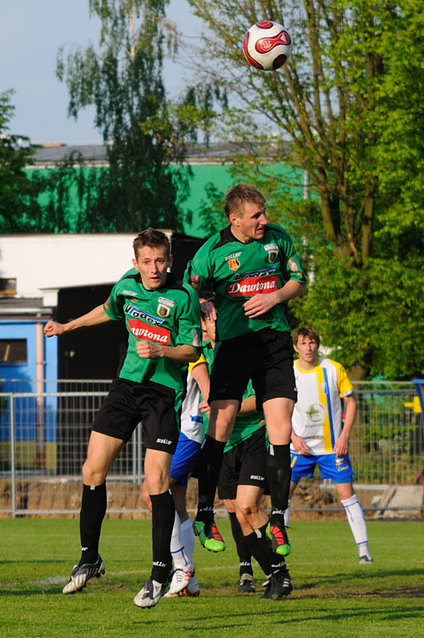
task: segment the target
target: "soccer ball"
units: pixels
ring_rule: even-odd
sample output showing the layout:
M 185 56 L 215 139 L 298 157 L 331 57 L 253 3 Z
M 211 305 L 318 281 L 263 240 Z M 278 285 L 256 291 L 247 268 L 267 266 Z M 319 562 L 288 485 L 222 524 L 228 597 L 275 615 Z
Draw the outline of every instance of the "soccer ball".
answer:
M 292 47 L 290 35 L 284 26 L 276 22 L 270 21 L 260 21 L 250 27 L 244 37 L 243 44 L 243 52 L 247 61 L 254 67 L 264 70 L 274 70 L 279 68 L 284 65 L 290 53 Z

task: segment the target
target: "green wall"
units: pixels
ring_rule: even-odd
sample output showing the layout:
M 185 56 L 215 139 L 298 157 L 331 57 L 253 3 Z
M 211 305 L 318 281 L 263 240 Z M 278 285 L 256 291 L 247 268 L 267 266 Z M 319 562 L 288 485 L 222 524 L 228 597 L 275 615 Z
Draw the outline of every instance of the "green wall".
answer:
M 192 221 L 184 220 L 184 234 L 195 237 L 204 237 L 208 234 L 201 228 L 202 222 L 199 211 L 202 203 L 207 201 L 205 189 L 208 183 L 212 183 L 218 191 L 225 193 L 234 183 L 228 167 L 220 164 L 191 164 L 192 175 L 190 182 L 190 194 L 186 200 L 180 203 L 180 207 L 185 217 L 189 217 Z M 301 199 L 303 195 L 303 173 L 279 162 L 272 167 L 273 176 L 281 177 L 279 188 L 289 190 L 296 199 Z M 71 221 L 82 213 L 78 207 L 84 208 L 84 202 L 78 203 L 77 193 L 78 185 L 73 182 L 72 170 L 67 172 L 68 184 L 72 183 L 69 191 L 69 200 L 66 204 L 66 209 L 70 212 L 68 217 Z M 44 177 L 58 169 L 48 168 L 46 169 L 27 169 L 27 173 L 30 177 L 35 171 Z M 40 194 L 39 199 L 40 204 L 46 206 L 50 195 L 47 191 Z M 108 169 L 104 167 L 83 167 L 83 173 L 94 170 L 101 172 Z M 57 201 L 57 193 L 53 196 Z
M 184 223 L 184 230 L 187 235 L 195 237 L 205 237 L 205 231 L 201 229 L 201 220 L 199 216 L 199 208 L 202 200 L 206 200 L 206 193 L 205 188 L 208 183 L 213 183 L 216 188 L 224 192 L 234 183 L 227 167 L 220 165 L 201 165 L 192 165 L 191 167 L 193 174 L 191 181 L 191 193 L 187 200 L 182 203 L 181 208 L 184 213 L 190 211 L 192 214 L 192 223 Z

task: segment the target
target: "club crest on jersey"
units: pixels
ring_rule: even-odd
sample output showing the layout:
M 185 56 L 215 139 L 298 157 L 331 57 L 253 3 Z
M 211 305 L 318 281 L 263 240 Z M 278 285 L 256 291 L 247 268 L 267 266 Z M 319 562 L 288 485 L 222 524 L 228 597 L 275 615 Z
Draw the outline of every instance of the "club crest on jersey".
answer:
M 233 259 L 229 259 L 228 262 L 229 269 L 233 271 L 237 271 L 240 267 L 240 262 L 238 258 L 231 258 Z
M 170 311 L 171 311 L 170 307 L 162 303 L 158 303 L 157 309 L 156 311 L 159 316 L 163 318 L 167 317 L 170 315 Z
M 326 410 L 325 406 L 320 403 L 310 404 L 309 409 L 304 412 L 310 422 L 314 423 L 318 423 L 323 421 L 326 415 Z
M 263 247 L 267 252 L 267 258 L 269 263 L 273 263 L 277 260 L 278 254 L 278 245 L 274 242 L 267 244 Z

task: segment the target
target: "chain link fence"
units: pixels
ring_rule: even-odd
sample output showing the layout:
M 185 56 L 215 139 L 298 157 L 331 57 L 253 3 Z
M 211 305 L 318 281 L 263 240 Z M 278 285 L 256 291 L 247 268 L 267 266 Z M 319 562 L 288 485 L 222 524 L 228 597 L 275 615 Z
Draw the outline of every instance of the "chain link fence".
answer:
M 0 516 L 16 516 L 75 515 L 79 512 L 81 489 L 81 467 L 84 460 L 92 421 L 109 389 L 110 381 L 57 381 L 58 392 L 40 393 L 0 393 Z M 350 441 L 350 453 L 355 471 L 355 481 L 365 489 L 381 490 L 390 486 L 418 484 L 424 472 L 422 416 L 413 383 L 385 383 L 356 384 L 355 393 L 358 400 L 358 413 Z M 108 515 L 137 517 L 148 514 L 139 494 L 143 476 L 143 450 L 140 425 L 114 464 L 108 477 Z

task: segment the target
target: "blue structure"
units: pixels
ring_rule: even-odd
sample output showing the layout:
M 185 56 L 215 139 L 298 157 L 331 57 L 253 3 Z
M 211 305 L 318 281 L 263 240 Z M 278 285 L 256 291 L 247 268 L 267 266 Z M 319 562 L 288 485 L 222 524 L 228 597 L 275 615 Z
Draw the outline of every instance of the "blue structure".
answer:
M 0 321 L 0 342 L 1 346 L 0 373 L 1 393 L 34 393 L 42 388 L 44 392 L 57 392 L 57 340 L 44 338 L 42 331 L 47 319 L 39 317 L 29 318 L 24 317 L 9 319 L 2 317 Z M 43 444 L 55 444 L 57 427 L 57 397 L 47 397 L 41 400 L 41 413 L 40 404 L 36 397 L 14 398 L 14 413 L 15 443 L 36 442 L 41 429 L 43 433 Z M 11 401 L 4 401 L 0 417 L 0 443 L 10 441 L 11 429 Z M 41 334 L 43 361 L 37 373 L 37 340 Z M 42 413 L 42 423 L 36 423 Z M 41 377 L 37 382 L 37 376 L 41 369 Z

